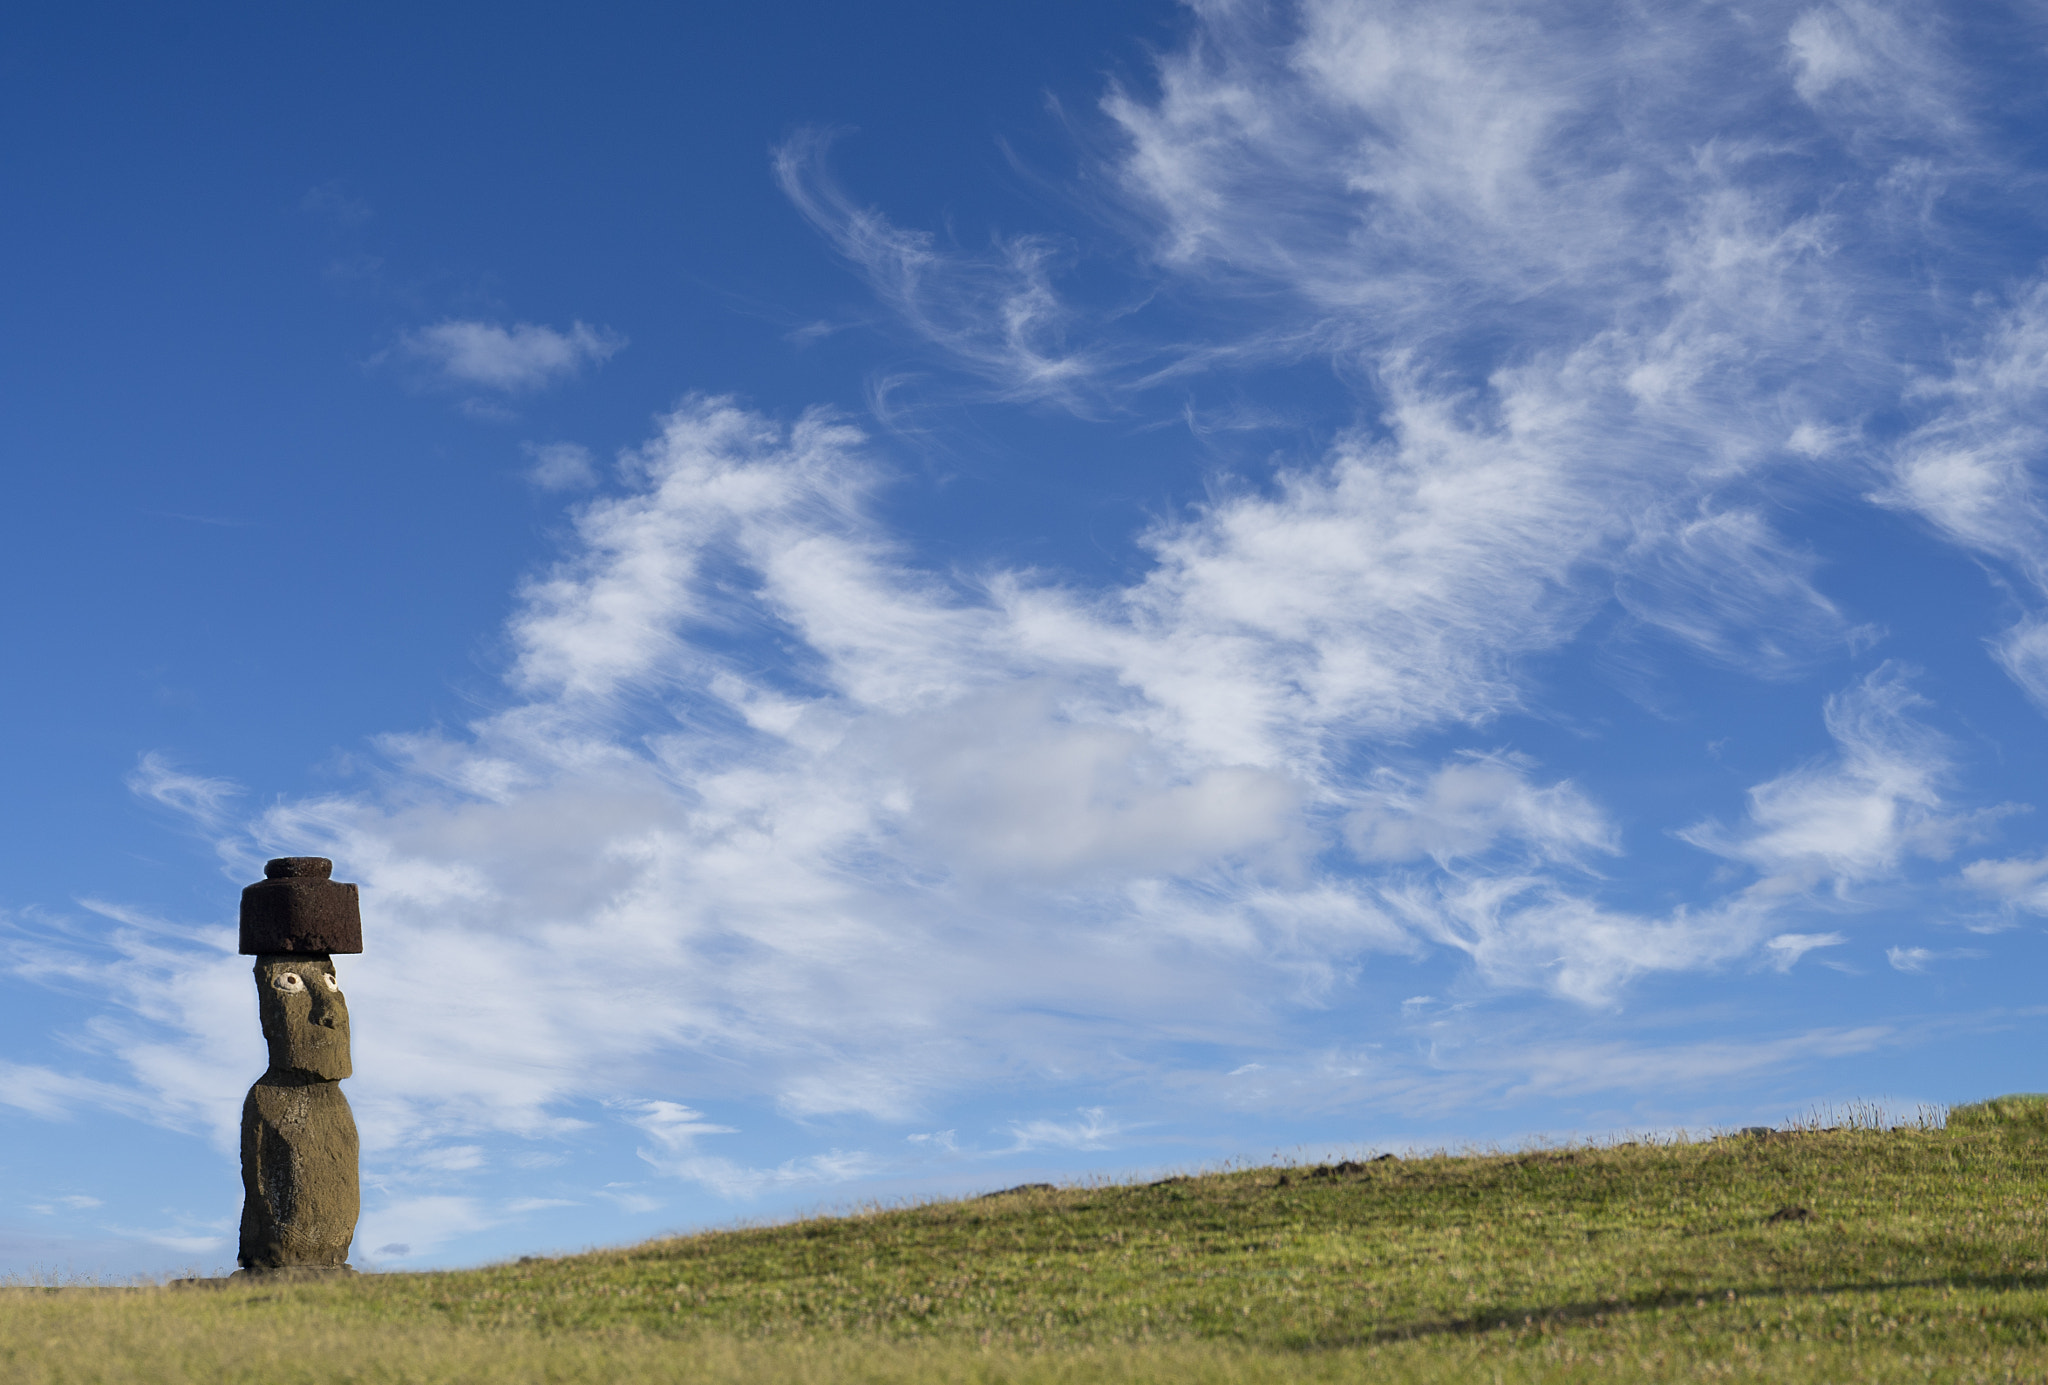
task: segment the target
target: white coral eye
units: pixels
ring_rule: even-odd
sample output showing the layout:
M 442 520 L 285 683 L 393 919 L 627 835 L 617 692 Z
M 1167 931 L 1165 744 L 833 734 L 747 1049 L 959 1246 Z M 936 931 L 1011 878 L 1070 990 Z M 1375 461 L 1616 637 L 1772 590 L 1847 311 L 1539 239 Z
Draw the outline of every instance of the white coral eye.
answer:
M 281 991 L 289 993 L 303 992 L 306 988 L 303 980 L 297 973 L 285 972 L 277 975 L 272 984 Z
M 321 978 L 325 984 L 326 988 L 331 992 L 339 993 L 340 989 L 338 982 L 335 977 L 329 974 L 321 973 Z

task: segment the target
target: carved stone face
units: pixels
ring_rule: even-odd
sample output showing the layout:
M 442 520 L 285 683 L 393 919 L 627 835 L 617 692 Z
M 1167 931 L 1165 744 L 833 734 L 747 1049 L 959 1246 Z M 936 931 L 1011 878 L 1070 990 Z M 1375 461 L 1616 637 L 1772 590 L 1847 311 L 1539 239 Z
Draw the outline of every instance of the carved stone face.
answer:
M 279 1072 L 292 1071 L 314 1080 L 337 1081 L 352 1075 L 347 1004 L 337 982 L 332 962 L 325 955 L 259 955 L 254 970 L 258 992 L 262 1032 L 269 1046 L 271 1070 Z

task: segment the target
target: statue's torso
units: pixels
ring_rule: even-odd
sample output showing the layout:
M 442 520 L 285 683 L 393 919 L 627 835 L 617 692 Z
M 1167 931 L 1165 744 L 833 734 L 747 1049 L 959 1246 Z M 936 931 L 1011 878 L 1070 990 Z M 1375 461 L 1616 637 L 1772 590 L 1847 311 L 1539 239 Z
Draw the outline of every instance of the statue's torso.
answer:
M 242 1120 L 242 1164 L 245 1195 L 239 1260 L 246 1268 L 345 1265 L 359 1210 L 358 1137 L 352 1113 L 338 1082 L 292 1082 L 265 1074 L 247 1094 Z

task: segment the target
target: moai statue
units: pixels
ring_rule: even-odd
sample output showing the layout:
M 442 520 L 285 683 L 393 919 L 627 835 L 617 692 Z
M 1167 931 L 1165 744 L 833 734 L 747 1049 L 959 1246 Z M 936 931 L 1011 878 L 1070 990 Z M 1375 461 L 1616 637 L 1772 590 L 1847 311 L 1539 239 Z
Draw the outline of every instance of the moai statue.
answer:
M 262 1031 L 269 1047 L 269 1067 L 247 1094 L 242 1119 L 242 1175 L 245 1192 L 238 1259 L 245 1272 L 349 1272 L 346 1263 L 360 1208 L 357 1130 L 339 1082 L 351 1075 L 349 1019 L 330 955 L 362 952 L 357 885 L 330 880 L 332 864 L 325 858 L 289 857 L 268 862 L 265 880 L 245 888 L 241 903 L 240 952 L 254 957 Z

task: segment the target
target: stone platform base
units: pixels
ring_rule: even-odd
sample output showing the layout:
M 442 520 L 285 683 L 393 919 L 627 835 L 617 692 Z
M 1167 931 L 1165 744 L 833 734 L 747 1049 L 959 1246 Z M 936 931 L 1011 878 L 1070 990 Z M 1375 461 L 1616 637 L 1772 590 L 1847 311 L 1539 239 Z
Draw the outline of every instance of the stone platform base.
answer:
M 357 1273 L 351 1266 L 296 1266 L 261 1269 L 241 1269 L 226 1277 L 188 1278 L 171 1280 L 167 1286 L 176 1289 L 215 1289 L 235 1285 L 326 1281 L 351 1277 Z

